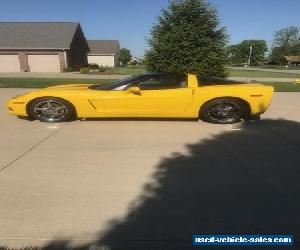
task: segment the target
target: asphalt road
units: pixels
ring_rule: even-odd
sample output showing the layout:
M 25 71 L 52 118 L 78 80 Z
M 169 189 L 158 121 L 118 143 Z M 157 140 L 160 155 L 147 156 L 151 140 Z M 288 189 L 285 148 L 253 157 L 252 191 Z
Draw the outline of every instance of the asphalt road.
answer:
M 270 69 L 266 68 L 252 67 L 227 67 L 231 69 L 242 70 L 250 70 L 257 71 L 274 72 L 283 73 L 296 74 L 300 74 L 300 70 L 288 70 L 283 67 L 280 69 Z
M 87 250 L 94 246 L 103 246 L 99 249 L 189 249 L 191 245 L 191 234 L 196 233 L 214 234 L 219 233 L 269 233 L 292 234 L 299 239 L 300 235 L 299 202 L 300 152 L 300 93 L 276 93 L 270 108 L 260 122 L 231 125 L 215 125 L 192 121 L 156 121 L 112 120 L 78 121 L 69 123 L 53 124 L 22 120 L 7 114 L 4 104 L 10 97 L 28 90 L 16 89 L 0 89 L 0 155 L 0 244 L 15 247 L 55 245 L 58 249 L 65 249 L 69 246 L 85 245 Z

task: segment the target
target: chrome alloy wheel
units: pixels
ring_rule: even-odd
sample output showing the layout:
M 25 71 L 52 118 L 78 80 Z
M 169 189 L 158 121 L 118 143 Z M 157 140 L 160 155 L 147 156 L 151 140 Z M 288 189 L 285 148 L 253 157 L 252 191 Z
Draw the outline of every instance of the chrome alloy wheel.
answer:
M 217 102 L 216 102 L 214 106 L 213 105 L 208 113 L 209 116 L 212 120 L 224 123 L 224 122 L 229 123 L 234 121 L 238 118 L 241 118 L 242 114 L 241 113 L 241 107 L 236 102 L 228 100 L 221 100 Z
M 42 100 L 36 103 L 34 107 L 33 106 L 33 111 L 36 117 L 42 120 L 50 122 L 53 122 L 62 120 L 68 113 L 68 109 L 66 105 L 62 102 L 55 100 L 47 99 L 49 100 Z

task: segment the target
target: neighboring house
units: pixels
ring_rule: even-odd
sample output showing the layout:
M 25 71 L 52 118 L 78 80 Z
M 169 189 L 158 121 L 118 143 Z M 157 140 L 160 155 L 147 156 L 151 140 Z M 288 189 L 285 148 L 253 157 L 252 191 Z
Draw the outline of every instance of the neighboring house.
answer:
M 75 22 L 0 22 L 0 72 L 62 72 L 65 67 L 79 67 L 87 64 L 87 54 L 89 49 L 85 38 L 79 23 Z
M 141 63 L 141 59 L 135 58 L 137 57 L 132 56 L 130 60 L 130 63 L 133 64 L 140 64 Z
M 300 64 L 300 56 L 285 56 L 285 58 L 288 64 L 296 64 L 296 65 Z
M 119 62 L 119 54 L 120 48 L 119 41 L 117 40 L 88 40 L 88 44 L 90 49 L 90 51 L 88 54 L 88 63 L 91 64 L 97 64 L 100 66 L 106 66 L 115 67 L 120 65 Z

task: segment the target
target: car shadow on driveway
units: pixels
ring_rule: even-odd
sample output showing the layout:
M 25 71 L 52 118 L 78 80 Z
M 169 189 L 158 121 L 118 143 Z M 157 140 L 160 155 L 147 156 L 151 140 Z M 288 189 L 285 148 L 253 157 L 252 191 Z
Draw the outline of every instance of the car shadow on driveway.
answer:
M 280 120 L 263 120 L 255 123 L 243 123 L 239 131 L 228 131 L 199 143 L 187 145 L 188 153 L 184 154 L 175 152 L 161 161 L 156 168 L 156 172 L 145 186 L 140 195 L 132 204 L 129 212 L 123 220 L 111 221 L 105 233 L 95 242 L 75 249 L 126 249 L 130 250 L 151 249 L 176 249 L 180 250 L 197 248 L 192 246 L 192 234 L 293 234 L 296 242 L 290 249 L 299 249 L 300 226 L 300 124 L 294 121 Z M 56 249 L 69 249 L 70 242 L 64 241 L 54 241 L 45 246 L 43 250 Z M 241 249 L 238 247 L 218 247 L 217 249 Z M 256 249 L 271 249 L 267 247 L 252 247 Z

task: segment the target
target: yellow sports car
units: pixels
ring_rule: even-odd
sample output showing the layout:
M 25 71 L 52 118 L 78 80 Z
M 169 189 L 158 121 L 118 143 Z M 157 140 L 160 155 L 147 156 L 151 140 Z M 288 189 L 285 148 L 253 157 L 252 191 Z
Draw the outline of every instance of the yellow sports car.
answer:
M 36 119 L 45 122 L 63 122 L 81 118 L 129 117 L 160 118 L 200 118 L 208 122 L 226 124 L 238 122 L 242 119 L 258 119 L 260 114 L 264 113 L 270 104 L 273 93 L 273 87 L 256 84 L 241 83 L 218 78 L 204 77 L 190 74 L 148 73 L 138 76 L 134 76 L 107 84 L 101 85 L 82 84 L 62 85 L 39 90 L 12 98 L 8 104 L 9 112 L 18 116 L 25 116 L 31 119 Z

